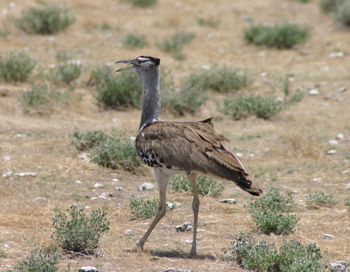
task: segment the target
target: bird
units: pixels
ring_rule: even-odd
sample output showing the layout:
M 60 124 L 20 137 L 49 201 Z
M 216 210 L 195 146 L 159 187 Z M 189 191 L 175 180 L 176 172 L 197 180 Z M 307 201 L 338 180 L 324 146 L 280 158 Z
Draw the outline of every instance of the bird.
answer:
M 126 71 L 134 71 L 140 76 L 142 83 L 142 111 L 138 134 L 135 140 L 136 151 L 144 163 L 153 168 L 159 191 L 159 206 L 153 221 L 144 235 L 138 243 L 136 248 L 143 251 L 145 242 L 157 224 L 166 213 L 166 190 L 171 176 L 181 173 L 185 173 L 192 186 L 193 194 L 192 210 L 194 215 L 193 226 L 193 239 L 189 257 L 197 256 L 197 248 L 196 244 L 199 206 L 200 202 L 196 186 L 197 178 L 199 174 L 233 181 L 239 187 L 253 196 L 258 196 L 263 192 L 258 186 L 254 186 L 245 168 L 238 158 L 225 145 L 229 140 L 222 135 L 215 132 L 212 117 L 201 121 L 186 122 L 170 121 L 163 121 L 159 118 L 160 108 L 160 75 L 159 71 L 160 59 L 155 57 L 147 56 L 140 56 L 134 59 L 116 61 L 115 64 L 125 63 L 129 65 L 119 69 L 115 72 Z

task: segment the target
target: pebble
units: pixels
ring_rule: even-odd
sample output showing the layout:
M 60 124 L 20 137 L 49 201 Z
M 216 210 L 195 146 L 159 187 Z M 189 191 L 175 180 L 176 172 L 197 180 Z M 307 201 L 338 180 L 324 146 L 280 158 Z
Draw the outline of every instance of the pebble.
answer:
M 342 133 L 338 133 L 340 134 L 337 134 L 336 139 L 344 139 L 344 135 Z
M 114 182 L 118 182 L 120 180 L 116 178 L 113 178 L 112 181 Z
M 297 190 L 291 190 L 290 193 L 294 194 L 298 194 L 300 192 Z
M 115 190 L 120 191 L 124 191 L 124 188 L 122 187 L 114 187 Z
M 192 226 L 190 222 L 186 222 L 182 225 L 176 226 L 176 231 L 179 232 L 183 232 L 192 230 Z
M 330 263 L 329 266 L 329 270 L 333 272 L 346 272 L 347 263 L 344 261 L 338 261 L 334 263 Z
M 2 160 L 3 158 L 3 161 L 7 162 L 5 161 L 10 161 L 11 159 L 11 157 L 9 156 L 5 156 L 7 155 L 3 156 Z
M 105 186 L 103 184 L 97 183 L 93 185 L 95 186 L 93 187 L 98 188 L 102 188 Z
M 82 184 L 83 182 L 79 180 L 75 180 L 75 183 L 78 184 Z
M 143 191 L 154 190 L 154 185 L 151 183 L 144 182 L 144 184 L 143 182 L 139 188 L 140 191 Z
M 330 234 L 324 233 L 322 237 L 324 239 L 335 239 L 335 236 Z
M 37 173 L 31 172 L 24 172 L 20 173 L 15 173 L 16 176 L 20 177 L 24 177 L 28 176 L 35 177 L 37 176 Z
M 192 272 L 192 270 L 185 270 L 173 268 L 169 268 L 163 271 L 166 272 Z
M 83 266 L 85 267 L 81 267 L 78 271 L 79 272 L 98 272 L 98 269 L 96 267 L 88 266 Z
M 125 235 L 128 236 L 129 236 L 133 235 L 133 231 L 129 229 L 125 231 Z
M 309 95 L 314 96 L 319 94 L 319 90 L 315 89 L 313 89 L 309 91 Z
M 350 170 L 345 170 L 341 173 L 345 174 L 349 174 L 350 172 Z
M 228 198 L 230 199 L 224 199 L 218 201 L 221 203 L 236 204 L 236 200 L 232 198 Z
M 344 92 L 348 89 L 345 87 L 340 87 L 342 88 L 338 89 L 338 92 Z
M 329 155 L 332 155 L 336 153 L 338 151 L 334 150 L 330 150 L 326 153 Z
M 329 57 L 331 58 L 340 57 L 344 57 L 344 53 L 342 52 L 334 52 L 330 54 Z
M 329 143 L 329 145 L 333 146 L 338 145 L 338 141 L 334 140 L 331 140 L 327 143 Z
M 350 190 L 350 183 L 348 183 L 345 187 L 346 190 Z

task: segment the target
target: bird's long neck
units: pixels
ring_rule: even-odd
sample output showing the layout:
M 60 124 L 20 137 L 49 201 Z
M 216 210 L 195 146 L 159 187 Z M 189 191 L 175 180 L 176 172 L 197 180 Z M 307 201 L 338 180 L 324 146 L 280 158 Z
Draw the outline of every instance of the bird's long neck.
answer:
M 146 126 L 150 124 L 155 120 L 159 120 L 160 104 L 160 96 L 159 75 L 159 71 L 158 67 L 155 67 L 143 72 L 140 76 L 142 81 L 143 90 L 142 97 L 142 112 L 141 121 L 139 129 L 142 130 Z

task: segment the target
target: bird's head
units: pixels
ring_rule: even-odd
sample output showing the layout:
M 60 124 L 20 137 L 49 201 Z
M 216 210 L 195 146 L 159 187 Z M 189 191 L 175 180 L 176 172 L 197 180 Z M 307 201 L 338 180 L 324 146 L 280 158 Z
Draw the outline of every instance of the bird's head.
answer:
M 115 64 L 122 63 L 127 63 L 132 65 L 122 68 L 119 69 L 115 72 L 125 71 L 129 70 L 137 72 L 140 74 L 142 72 L 158 66 L 160 65 L 160 59 L 149 56 L 140 56 L 135 59 L 127 60 L 123 60 L 115 62 Z

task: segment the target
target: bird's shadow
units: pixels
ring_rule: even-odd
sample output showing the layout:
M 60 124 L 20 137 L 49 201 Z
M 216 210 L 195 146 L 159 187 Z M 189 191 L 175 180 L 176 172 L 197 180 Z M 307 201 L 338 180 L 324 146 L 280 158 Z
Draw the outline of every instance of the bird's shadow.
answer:
M 149 254 L 156 257 L 178 258 L 181 259 L 196 259 L 217 260 L 217 257 L 207 254 L 199 254 L 195 256 L 191 256 L 188 252 L 185 252 L 181 250 L 167 250 L 155 249 L 153 250 L 146 250 L 142 251 L 146 254 Z M 130 250 L 127 250 L 127 252 L 138 252 L 138 250 L 134 249 Z

